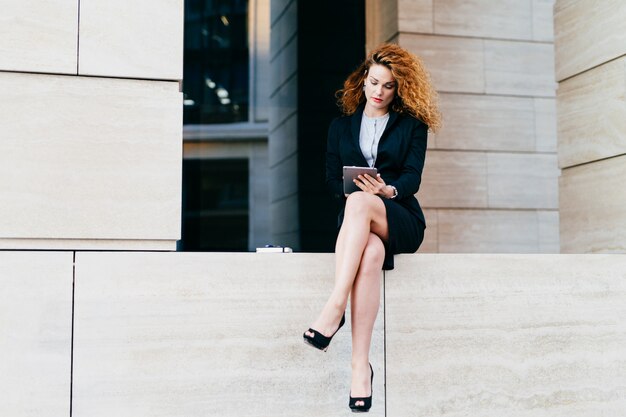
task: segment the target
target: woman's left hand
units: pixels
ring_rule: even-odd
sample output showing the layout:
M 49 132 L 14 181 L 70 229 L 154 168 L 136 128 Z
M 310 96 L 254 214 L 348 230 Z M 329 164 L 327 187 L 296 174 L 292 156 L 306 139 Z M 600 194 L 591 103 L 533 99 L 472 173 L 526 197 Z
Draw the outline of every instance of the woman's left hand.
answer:
M 357 186 L 363 191 L 372 194 L 388 198 L 386 191 L 387 187 L 386 183 L 384 181 L 378 173 L 376 179 L 368 174 L 362 174 L 357 177 L 354 181 Z

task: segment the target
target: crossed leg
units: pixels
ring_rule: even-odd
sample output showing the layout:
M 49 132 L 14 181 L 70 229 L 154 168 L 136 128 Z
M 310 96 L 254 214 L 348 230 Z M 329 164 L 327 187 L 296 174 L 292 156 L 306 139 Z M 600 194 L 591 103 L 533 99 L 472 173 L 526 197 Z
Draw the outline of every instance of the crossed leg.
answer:
M 370 395 L 370 387 L 369 350 L 373 325 L 378 311 L 380 294 L 380 281 L 384 252 L 383 241 L 388 240 L 388 228 L 385 205 L 379 197 L 365 192 L 356 192 L 349 195 L 346 203 L 344 219 L 336 244 L 335 286 L 320 315 L 310 327 L 329 337 L 336 331 L 341 317 L 347 306 L 348 298 L 352 293 L 353 358 L 352 356 L 353 380 L 351 395 L 355 397 Z
M 379 307 L 382 269 L 385 253 L 384 245 L 377 235 L 370 233 L 367 245 L 362 256 L 360 267 L 355 280 L 351 294 L 352 358 L 352 374 L 351 397 L 367 397 L 371 395 L 369 356 L 372 334 Z M 355 406 L 364 405 L 362 401 L 356 401 Z

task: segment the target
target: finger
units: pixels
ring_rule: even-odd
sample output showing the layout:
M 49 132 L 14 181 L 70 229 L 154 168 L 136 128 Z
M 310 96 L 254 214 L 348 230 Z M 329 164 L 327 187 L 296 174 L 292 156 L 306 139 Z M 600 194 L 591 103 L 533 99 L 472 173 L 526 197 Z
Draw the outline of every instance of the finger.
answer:
M 367 188 L 363 181 L 362 181 L 358 179 L 353 179 L 354 183 L 362 190 L 365 191 L 367 191 Z
M 369 181 L 365 176 L 366 175 L 359 174 L 357 177 L 360 182 L 361 182 L 363 186 L 368 187 L 370 186 L 370 182 Z
M 364 181 L 366 181 L 373 186 L 375 186 L 377 185 L 377 181 L 372 177 L 368 174 L 365 174 L 364 177 Z
M 372 188 L 370 184 L 363 181 L 360 181 L 356 179 L 355 178 L 354 182 L 362 191 L 370 193 L 375 193 L 375 190 L 372 190 Z
M 361 177 L 363 182 L 364 187 L 368 187 L 362 191 L 366 191 L 372 194 L 379 194 L 381 190 L 382 187 L 379 182 L 378 182 L 372 177 L 367 174 L 364 174 L 368 177 L 366 178 L 362 178 L 363 176 L 358 176 Z

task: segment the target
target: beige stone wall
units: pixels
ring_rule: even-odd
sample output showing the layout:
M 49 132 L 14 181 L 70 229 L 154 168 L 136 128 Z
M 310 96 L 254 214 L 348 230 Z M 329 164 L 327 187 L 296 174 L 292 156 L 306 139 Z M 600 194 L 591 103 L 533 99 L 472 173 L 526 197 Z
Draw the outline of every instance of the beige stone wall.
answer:
M 557 0 L 555 8 L 555 21 L 556 73 L 559 84 L 557 97 L 558 111 L 558 141 L 559 165 L 562 170 L 560 181 L 561 247 L 567 253 L 626 252 L 626 195 L 623 191 L 626 180 L 626 78 L 626 32 L 623 25 L 626 20 L 626 3 L 618 0 L 606 1 L 581 0 L 576 2 Z
M 73 253 L 41 251 L 36 252 L 0 251 L 0 393 L 0 415 L 17 417 L 70 416 L 70 392 L 71 378 Z
M 417 195 L 425 210 L 428 226 L 421 252 L 492 252 L 559 253 L 558 179 L 559 173 L 556 154 L 555 95 L 551 0 L 497 1 L 418 0 L 367 0 L 368 49 L 384 41 L 396 42 L 422 57 L 439 94 L 444 126 L 438 134 L 429 136 L 429 149 L 421 188 Z
M 134 1 L 82 0 L 78 0 L 30 1 L 3 1 L 0 37 L 0 249 L 173 249 L 180 234 L 182 133 L 182 95 L 179 91 L 179 81 L 182 77 L 183 28 L 183 0 Z
M 334 254 L 303 254 L 205 253 L 0 251 L 0 415 L 14 417 L 67 416 L 71 404 L 73 417 L 117 416 L 191 417 L 346 416 L 350 381 L 350 316 L 325 354 L 302 344 L 301 334 L 315 317 L 333 286 Z M 620 416 L 626 406 L 624 345 L 626 341 L 626 255 L 399 254 L 395 270 L 385 272 L 380 312 L 375 325 L 371 356 L 375 374 L 372 416 L 425 417 L 470 415 L 523 417 Z
M 615 255 L 420 254 L 399 257 L 396 270 L 385 273 L 386 416 L 574 417 L 622 415 L 626 402 L 624 387 L 626 371 L 623 349 L 626 338 L 626 287 L 626 255 Z
M 350 336 L 346 331 L 339 334 L 326 354 L 307 347 L 302 341 L 302 333 L 324 301 L 332 286 L 333 254 L 133 253 L 78 253 L 76 263 L 74 374 L 73 415 L 78 417 L 119 416 L 259 416 L 338 416 L 346 414 L 350 368 Z M 372 356 L 376 374 L 382 376 L 374 384 L 378 404 L 372 415 L 384 417 L 383 315 L 377 321 Z
M 270 66 L 275 70 L 271 72 L 270 84 L 269 140 L 268 145 L 270 185 L 270 211 L 272 243 L 284 246 L 289 246 L 297 250 L 299 245 L 298 195 L 297 98 L 297 0 L 271 0 L 271 19 Z

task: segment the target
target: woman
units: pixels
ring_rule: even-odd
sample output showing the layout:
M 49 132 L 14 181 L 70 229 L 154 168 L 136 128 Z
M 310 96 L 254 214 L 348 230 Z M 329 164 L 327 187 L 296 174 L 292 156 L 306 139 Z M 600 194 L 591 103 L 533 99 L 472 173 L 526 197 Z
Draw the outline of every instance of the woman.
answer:
M 331 193 L 341 201 L 343 207 L 339 215 L 340 229 L 336 244 L 335 286 L 321 313 L 303 337 L 306 343 L 325 351 L 334 335 L 344 324 L 348 297 L 351 296 L 352 353 L 352 378 L 349 406 L 353 411 L 369 411 L 372 399 L 373 370 L 368 360 L 372 333 L 379 306 L 381 271 L 393 269 L 393 253 L 415 253 L 423 240 L 425 225 L 424 215 L 414 194 L 418 191 L 424 164 L 428 128 L 435 130 L 440 126 L 440 117 L 436 103 L 436 95 L 420 60 L 400 46 L 386 43 L 370 53 L 364 62 L 347 79 L 337 94 L 344 116 L 334 120 L 329 127 L 326 160 L 326 180 Z M 360 175 L 354 181 L 361 191 L 344 195 L 342 176 L 343 166 L 369 166 L 378 168 L 378 176 Z

